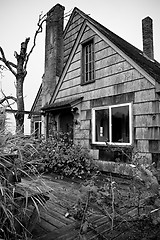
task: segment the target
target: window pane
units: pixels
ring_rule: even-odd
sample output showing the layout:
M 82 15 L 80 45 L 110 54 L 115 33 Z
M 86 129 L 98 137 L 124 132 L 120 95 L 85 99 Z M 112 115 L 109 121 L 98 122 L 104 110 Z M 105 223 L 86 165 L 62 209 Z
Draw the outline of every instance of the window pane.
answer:
M 115 107 L 111 109 L 112 115 L 111 117 L 112 121 L 112 142 L 117 143 L 115 142 L 121 143 L 119 142 L 125 143 L 129 143 L 129 106 L 123 106 L 119 107 Z
M 109 111 L 108 109 L 105 109 L 101 110 L 96 110 L 95 113 L 95 120 L 96 120 L 95 124 L 96 138 L 96 142 L 105 142 L 109 141 Z
M 83 46 L 83 74 L 84 78 L 83 81 L 85 82 L 92 81 L 94 76 L 93 71 L 94 73 L 94 58 L 93 45 L 93 41 L 91 41 L 89 42 Z

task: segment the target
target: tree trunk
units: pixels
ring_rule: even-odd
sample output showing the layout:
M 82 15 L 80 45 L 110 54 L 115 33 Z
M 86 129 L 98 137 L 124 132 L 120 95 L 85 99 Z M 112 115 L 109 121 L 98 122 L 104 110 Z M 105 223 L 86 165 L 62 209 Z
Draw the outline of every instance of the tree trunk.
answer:
M 20 54 L 14 51 L 14 55 L 17 60 L 17 64 L 15 64 L 7 60 L 4 53 L 3 49 L 0 45 L 0 60 L 4 63 L 8 70 L 10 70 L 13 75 L 15 76 L 16 80 L 16 99 L 13 99 L 13 96 L 5 96 L 4 99 L 1 99 L 0 104 L 1 104 L 5 101 L 11 99 L 15 101 L 17 105 L 17 113 L 15 114 L 16 126 L 16 133 L 20 133 L 23 134 L 24 132 L 24 113 L 25 109 L 24 107 L 23 90 L 23 86 L 25 78 L 27 74 L 26 70 L 28 61 L 31 54 L 36 45 L 36 39 L 38 34 L 42 32 L 42 25 L 46 20 L 46 15 L 39 15 L 39 20 L 37 24 L 38 28 L 35 33 L 32 47 L 28 54 L 27 53 L 27 48 L 30 38 L 26 38 L 24 42 L 21 43 Z M 0 70 L 4 68 L 4 66 L 0 64 Z
M 25 110 L 24 105 L 23 90 L 23 86 L 24 80 L 26 76 L 27 72 L 25 67 L 27 47 L 29 40 L 29 38 L 28 38 L 25 40 L 26 41 L 21 43 L 21 48 L 19 56 L 16 52 L 17 63 L 17 67 L 16 82 L 16 88 L 17 106 L 17 112 L 15 116 L 16 124 L 16 132 L 19 133 L 24 133 L 24 113 L 23 111 Z
M 17 76 L 16 81 L 16 89 L 17 105 L 17 110 L 18 110 L 16 114 L 15 113 L 16 127 L 16 132 L 19 133 L 24 133 L 24 115 L 23 111 L 25 110 L 24 105 L 23 91 L 23 87 L 24 77 L 22 76 Z

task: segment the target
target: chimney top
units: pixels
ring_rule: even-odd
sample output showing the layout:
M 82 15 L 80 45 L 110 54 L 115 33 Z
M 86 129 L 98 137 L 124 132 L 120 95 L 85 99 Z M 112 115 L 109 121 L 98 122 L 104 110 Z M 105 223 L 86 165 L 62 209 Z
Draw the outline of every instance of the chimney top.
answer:
M 149 16 L 145 18 L 142 21 L 142 26 L 143 42 L 143 51 L 144 55 L 145 55 L 149 58 L 153 60 L 154 60 L 154 56 L 153 43 L 153 22 L 152 20 Z
M 52 12 L 56 10 L 57 9 L 62 9 L 64 12 L 65 8 L 65 7 L 61 5 L 59 3 L 57 4 L 50 9 L 47 14 L 48 15 Z
M 49 102 L 54 91 L 59 78 L 62 72 L 63 66 L 64 53 L 63 38 L 64 13 L 65 8 L 61 5 L 60 4 L 56 4 L 53 8 L 49 10 L 47 14 L 46 25 L 45 47 L 45 71 L 43 80 L 42 85 L 43 90 L 42 97 L 42 105 L 44 105 L 48 102 Z

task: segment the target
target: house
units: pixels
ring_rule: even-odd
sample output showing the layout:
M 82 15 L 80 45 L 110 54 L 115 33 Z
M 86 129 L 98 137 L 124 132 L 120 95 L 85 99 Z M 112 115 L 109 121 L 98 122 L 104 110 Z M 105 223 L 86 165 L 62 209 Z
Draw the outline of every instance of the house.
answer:
M 40 134 L 50 135 L 54 131 L 59 131 L 70 132 L 73 139 L 74 143 L 79 143 L 89 148 L 95 160 L 103 170 L 128 174 L 132 169 L 128 168 L 126 154 L 136 150 L 139 154 L 139 161 L 149 164 L 153 162 L 159 167 L 158 163 L 160 147 L 160 65 L 154 58 L 152 20 L 149 16 L 142 20 L 143 40 L 143 51 L 138 49 L 93 19 L 77 8 L 74 9 L 64 30 L 63 29 L 64 7 L 58 4 L 48 11 L 46 25 L 45 56 L 45 70 L 42 82 L 32 107 L 31 112 L 42 110 L 42 116 L 30 115 L 32 130 L 36 132 L 36 137 Z

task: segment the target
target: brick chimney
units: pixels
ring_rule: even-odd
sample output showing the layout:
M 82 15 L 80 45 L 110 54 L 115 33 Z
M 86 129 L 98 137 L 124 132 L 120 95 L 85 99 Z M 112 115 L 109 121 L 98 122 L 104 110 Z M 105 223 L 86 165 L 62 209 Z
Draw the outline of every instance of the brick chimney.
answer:
M 154 56 L 153 43 L 153 28 L 152 19 L 149 17 L 147 17 L 142 20 L 142 26 L 143 42 L 143 51 L 144 55 L 145 55 L 149 58 L 153 60 L 154 60 Z
M 65 8 L 59 4 L 57 4 L 47 13 L 46 26 L 45 48 L 45 70 L 42 85 L 43 90 L 42 91 L 43 96 L 42 99 L 42 106 L 49 102 L 51 97 L 53 93 L 58 80 L 61 74 L 63 67 L 63 51 L 64 53 L 63 44 L 63 32 L 64 16 L 64 12 Z

